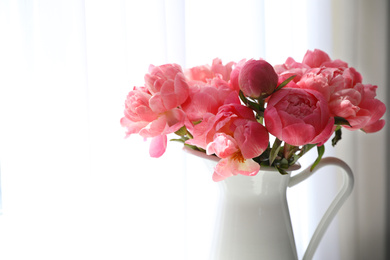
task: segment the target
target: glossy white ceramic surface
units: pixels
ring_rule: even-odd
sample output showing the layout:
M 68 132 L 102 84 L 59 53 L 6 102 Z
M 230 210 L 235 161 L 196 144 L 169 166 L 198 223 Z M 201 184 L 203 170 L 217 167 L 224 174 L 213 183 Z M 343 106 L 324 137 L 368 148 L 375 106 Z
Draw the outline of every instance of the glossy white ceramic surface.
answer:
M 282 175 L 272 168 L 263 167 L 256 176 L 244 176 L 240 175 L 227 178 L 219 183 L 220 199 L 214 235 L 212 250 L 210 254 L 210 260 L 258 260 L 262 259 L 273 260 L 298 260 L 286 196 L 287 188 L 295 185 L 309 177 L 317 170 L 328 165 L 335 165 L 341 167 L 344 171 L 344 182 L 340 190 L 320 222 L 315 232 L 303 258 L 305 260 L 311 259 L 325 231 L 336 214 L 351 192 L 353 185 L 353 177 L 351 169 L 342 161 L 336 158 L 324 158 L 313 172 L 308 168 L 291 177 L 290 172 L 286 175 Z M 190 150 L 185 150 L 189 153 L 203 158 L 211 172 L 218 161 L 217 157 L 208 156 L 202 153 Z M 293 166 L 295 171 L 300 166 Z

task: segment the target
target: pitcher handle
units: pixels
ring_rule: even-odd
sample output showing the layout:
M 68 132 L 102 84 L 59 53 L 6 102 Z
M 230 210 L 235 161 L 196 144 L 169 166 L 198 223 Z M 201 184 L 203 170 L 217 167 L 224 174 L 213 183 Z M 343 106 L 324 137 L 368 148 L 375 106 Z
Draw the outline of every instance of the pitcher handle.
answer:
M 310 166 L 301 172 L 296 175 L 291 177 L 288 186 L 292 187 L 308 178 L 315 172 L 321 168 L 325 166 L 332 165 L 341 167 L 344 171 L 343 178 L 343 184 L 341 188 L 337 194 L 322 218 L 317 227 L 314 233 L 306 250 L 302 260 L 308 260 L 312 258 L 319 244 L 319 243 L 328 227 L 331 222 L 352 191 L 354 183 L 354 179 L 352 171 L 350 167 L 343 161 L 337 158 L 333 157 L 328 157 L 322 159 L 313 171 L 310 171 Z

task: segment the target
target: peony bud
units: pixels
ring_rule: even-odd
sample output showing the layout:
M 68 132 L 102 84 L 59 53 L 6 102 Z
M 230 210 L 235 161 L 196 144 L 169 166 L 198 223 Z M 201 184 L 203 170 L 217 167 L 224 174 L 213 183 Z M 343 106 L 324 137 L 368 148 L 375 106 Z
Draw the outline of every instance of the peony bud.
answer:
M 278 82 L 278 76 L 275 71 L 272 65 L 264 60 L 248 60 L 241 69 L 239 76 L 239 86 L 242 91 L 244 95 L 253 98 L 259 98 L 263 94 L 272 94 L 276 87 Z

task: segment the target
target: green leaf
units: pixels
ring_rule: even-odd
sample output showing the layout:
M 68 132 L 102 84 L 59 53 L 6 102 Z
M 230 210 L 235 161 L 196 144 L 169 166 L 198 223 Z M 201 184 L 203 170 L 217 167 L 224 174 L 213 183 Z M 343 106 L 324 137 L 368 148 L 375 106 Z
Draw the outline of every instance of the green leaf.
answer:
M 189 148 L 197 151 L 206 152 L 205 150 L 196 146 L 185 143 L 184 144 L 185 146 Z
M 175 134 L 181 136 L 185 136 L 187 134 L 187 130 L 185 126 L 182 127 L 178 130 L 175 132 Z
M 283 168 L 287 169 L 289 165 L 288 160 L 286 158 L 282 158 L 282 160 L 280 162 L 280 167 Z
M 334 117 L 335 123 L 335 125 L 347 125 L 351 127 L 352 127 L 348 121 L 348 120 L 342 117 Z
M 335 135 L 333 139 L 332 140 L 332 146 L 335 146 L 339 140 L 340 141 L 342 139 L 342 135 L 341 126 L 338 126 L 335 131 Z
M 247 105 L 249 102 L 249 101 L 245 96 L 241 90 L 239 91 L 239 95 L 240 99 L 244 102 L 243 103 Z
M 297 155 L 298 154 L 293 154 L 291 158 L 289 160 L 289 165 L 294 165 L 298 160 L 301 156 Z
M 278 91 L 279 90 L 285 86 L 292 80 L 293 80 L 294 77 L 296 77 L 296 75 L 294 75 L 290 77 L 284 81 L 276 88 L 274 92 Z
M 280 139 L 276 138 L 271 149 L 269 157 L 269 165 L 271 166 L 274 161 L 276 158 L 278 154 L 281 147 L 282 141 Z
M 279 173 L 283 175 L 287 175 L 289 173 L 283 169 L 279 167 L 275 167 L 279 172 Z
M 262 115 L 264 111 L 264 107 L 262 107 L 257 103 L 253 101 L 250 100 L 246 97 L 245 96 L 241 90 L 239 91 L 239 95 L 240 99 L 244 102 L 244 104 L 256 112 L 257 114 Z
M 181 143 L 185 143 L 185 141 L 186 141 L 190 138 L 186 137 L 182 136 L 183 137 L 176 139 L 178 138 L 172 139 L 170 139 L 170 141 L 181 142 Z
M 314 171 L 313 170 L 318 164 L 320 162 L 325 151 L 325 146 L 323 145 L 321 146 L 317 146 L 318 156 L 314 163 L 313 164 L 310 169 L 310 171 Z

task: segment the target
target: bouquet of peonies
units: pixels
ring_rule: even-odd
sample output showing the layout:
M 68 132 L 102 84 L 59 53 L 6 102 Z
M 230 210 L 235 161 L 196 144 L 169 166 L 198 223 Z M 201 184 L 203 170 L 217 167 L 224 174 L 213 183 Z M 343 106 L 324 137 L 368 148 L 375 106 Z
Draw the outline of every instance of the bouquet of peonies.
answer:
M 324 143 L 334 135 L 331 141 L 333 146 L 340 140 L 342 129 L 355 130 L 359 129 L 367 133 L 376 132 L 383 128 L 385 123 L 381 118 L 386 110 L 385 104 L 376 98 L 376 86 L 362 83 L 362 76 L 345 62 L 331 59 L 325 52 L 316 49 L 305 54 L 302 62 L 297 62 L 289 57 L 284 64 L 273 66 L 263 60 L 242 60 L 237 63 L 233 62 L 223 65 L 220 59 L 214 59 L 211 66 L 205 65 L 183 70 L 178 64 L 167 64 L 159 66 L 150 66 L 149 73 L 145 75 L 145 85 L 133 88 L 128 95 L 125 104 L 124 116 L 121 120 L 121 125 L 127 129 L 127 135 L 138 134 L 145 138 L 151 138 L 150 157 L 160 157 L 166 150 L 168 134 L 174 133 L 179 137 L 171 140 L 183 142 L 185 146 L 220 158 L 213 175 L 213 181 L 219 181 L 231 176 L 239 174 L 250 176 L 255 175 L 263 165 L 275 167 L 283 174 L 288 167 L 296 163 L 298 159 L 312 148 L 317 146 L 318 156 L 312 167 L 316 167 L 324 152 Z

